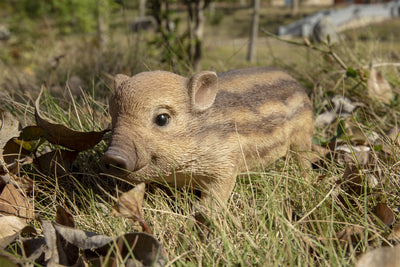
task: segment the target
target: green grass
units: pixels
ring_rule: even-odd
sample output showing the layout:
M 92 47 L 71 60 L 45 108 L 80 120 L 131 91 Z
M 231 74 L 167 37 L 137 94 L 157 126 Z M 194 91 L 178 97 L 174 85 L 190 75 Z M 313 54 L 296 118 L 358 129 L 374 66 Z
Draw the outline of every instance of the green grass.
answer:
M 193 196 L 188 192 L 179 192 L 180 198 L 171 198 L 163 189 L 147 190 L 144 206 L 145 220 L 169 254 L 168 265 L 187 266 L 213 266 L 217 265 L 258 266 L 353 266 L 358 255 L 372 246 L 385 245 L 388 231 L 373 218 L 373 207 L 380 202 L 385 202 L 393 209 L 400 205 L 398 154 L 386 155 L 377 150 L 372 157 L 376 160 L 373 166 L 361 167 L 362 187 L 367 187 L 367 173 L 377 167 L 381 170 L 379 177 L 385 179 L 382 186 L 356 195 L 348 192 L 337 184 L 346 169 L 344 165 L 325 159 L 323 167 L 312 172 L 314 183 L 308 183 L 302 176 L 299 165 L 291 156 L 278 162 L 264 171 L 238 177 L 234 192 L 226 208 L 208 215 L 211 230 L 207 238 L 203 241 L 193 226 Z M 50 87 L 54 85 L 63 85 L 70 75 L 79 75 L 84 81 L 85 94 L 76 99 L 45 96 L 40 109 L 47 117 L 78 130 L 98 130 L 106 128 L 110 121 L 107 111 L 107 102 L 111 92 L 107 76 L 122 72 L 130 74 L 149 69 L 172 69 L 171 65 L 158 62 L 159 50 L 145 41 L 152 38 L 151 34 L 138 36 L 120 29 L 111 38 L 110 46 L 100 53 L 90 36 L 75 35 L 58 37 L 50 32 L 40 39 L 32 39 L 30 44 L 21 44 L 18 35 L 15 42 L 2 43 L 0 70 L 1 90 L 11 95 L 13 100 L 6 104 L 28 125 L 33 124 L 33 102 L 43 81 Z M 397 123 L 400 110 L 399 92 L 400 80 L 399 69 L 389 65 L 380 69 L 394 88 L 395 96 L 390 105 L 380 103 L 367 95 L 366 81 L 359 77 L 343 77 L 346 71 L 331 55 L 280 41 L 260 33 L 257 62 L 251 65 L 273 65 L 289 71 L 304 85 L 312 100 L 316 116 L 323 111 L 330 96 L 343 94 L 362 105 L 347 121 L 380 134 L 382 139 Z M 37 191 L 34 197 L 35 209 L 42 218 L 54 218 L 57 203 L 68 207 L 74 216 L 78 228 L 109 235 L 120 235 L 135 228 L 125 219 L 113 216 L 111 212 L 118 189 L 125 191 L 131 187 L 122 182 L 99 176 L 99 158 L 107 146 L 104 141 L 90 151 L 82 152 L 75 162 L 71 173 L 64 176 L 45 176 L 31 166 L 26 166 L 23 171 L 36 181 Z M 247 49 L 246 28 L 250 20 L 249 10 L 236 10 L 217 24 L 207 27 L 203 68 L 221 71 L 249 66 L 245 59 Z M 369 26 L 361 30 L 348 30 L 344 41 L 332 49 L 349 68 L 369 73 L 368 65 L 372 63 L 398 61 L 399 39 L 388 32 L 385 36 L 383 30 L 398 24 L 399 20 L 392 20 L 373 27 Z M 352 244 L 338 242 L 337 233 L 350 226 L 364 226 L 367 230 Z M 319 140 L 330 140 L 338 128 L 338 123 L 315 129 L 315 137 Z M 55 68 L 50 68 L 47 62 L 50 57 L 66 54 Z M 186 63 L 177 62 L 184 76 L 191 72 Z M 266 24 L 275 10 L 265 9 L 262 13 Z M 279 19 L 286 22 L 292 19 L 286 11 L 280 11 Z M 398 151 L 395 144 L 392 151 Z M 236 20 L 240 25 L 235 28 Z

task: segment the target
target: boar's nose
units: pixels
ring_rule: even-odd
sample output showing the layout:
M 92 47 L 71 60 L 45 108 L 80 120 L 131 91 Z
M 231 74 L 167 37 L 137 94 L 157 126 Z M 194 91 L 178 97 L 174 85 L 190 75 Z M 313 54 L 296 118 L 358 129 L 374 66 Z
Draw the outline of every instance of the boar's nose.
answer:
M 129 171 L 133 171 L 133 167 L 132 164 L 129 159 L 120 154 L 116 154 L 109 152 L 105 152 L 102 157 L 101 160 L 101 164 L 102 168 L 106 173 L 118 176 L 126 175 L 128 170 Z

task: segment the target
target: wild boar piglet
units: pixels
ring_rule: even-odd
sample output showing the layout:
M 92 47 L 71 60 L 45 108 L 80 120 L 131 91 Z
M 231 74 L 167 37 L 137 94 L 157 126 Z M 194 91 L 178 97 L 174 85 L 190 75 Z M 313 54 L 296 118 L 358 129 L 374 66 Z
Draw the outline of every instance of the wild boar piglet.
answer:
M 222 203 L 226 202 L 232 191 L 238 173 L 272 163 L 292 150 L 300 153 L 310 151 L 313 133 L 313 116 L 311 103 L 303 88 L 294 78 L 282 71 L 271 68 L 245 68 L 217 74 L 210 71 L 202 71 L 188 78 L 164 71 L 143 72 L 131 77 L 124 75 L 117 75 L 115 79 L 115 90 L 109 108 L 112 119 L 112 133 L 108 148 L 101 160 L 104 171 L 108 174 L 122 178 L 132 182 L 143 182 L 159 181 L 178 186 L 193 186 L 201 191 L 201 198 L 205 201 L 215 199 Z M 298 157 L 305 168 L 310 164 L 305 157 Z

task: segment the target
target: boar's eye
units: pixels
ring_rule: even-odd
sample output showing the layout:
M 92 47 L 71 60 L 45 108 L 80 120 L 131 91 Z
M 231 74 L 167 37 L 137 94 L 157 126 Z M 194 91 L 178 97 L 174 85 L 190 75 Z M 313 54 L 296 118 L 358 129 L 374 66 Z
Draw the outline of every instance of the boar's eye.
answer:
M 166 126 L 169 122 L 170 116 L 168 114 L 164 113 L 159 115 L 155 118 L 154 122 L 159 126 Z

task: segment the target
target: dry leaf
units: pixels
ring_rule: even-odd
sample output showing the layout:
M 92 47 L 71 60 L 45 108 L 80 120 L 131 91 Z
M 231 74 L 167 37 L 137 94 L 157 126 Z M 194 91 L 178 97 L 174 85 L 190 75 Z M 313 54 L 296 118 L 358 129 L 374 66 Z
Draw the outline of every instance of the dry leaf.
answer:
M 3 148 L 3 158 L 5 163 L 7 164 L 11 164 L 17 161 L 21 161 L 22 160 L 26 157 L 31 154 L 31 152 L 24 149 L 22 145 L 15 142 L 13 137 L 12 139 L 11 139 L 7 142 Z
M 0 214 L 10 215 L 14 215 L 22 218 L 31 219 L 34 217 L 34 212 L 32 206 L 27 198 L 21 194 L 21 191 L 15 188 L 13 184 L 7 183 L 3 189 L 0 195 Z
M 345 118 L 349 116 L 354 110 L 354 109 L 361 104 L 357 103 L 352 103 L 351 100 L 341 95 L 335 95 L 331 100 L 331 105 L 328 111 L 322 113 L 317 116 L 314 123 L 316 127 L 321 127 L 330 124 L 336 120 L 336 118 Z
M 32 152 L 36 151 L 37 147 L 41 144 L 43 135 L 43 131 L 40 127 L 34 126 L 27 126 L 20 132 L 18 137 L 14 137 L 8 140 L 3 147 L 3 157 L 4 161 L 7 165 L 6 167 L 8 171 L 14 173 L 18 173 L 21 166 L 25 164 L 29 164 L 33 162 L 29 156 Z
M 387 240 L 391 242 L 393 244 L 399 244 L 400 242 L 400 224 L 396 224 L 392 226 L 394 227 L 393 228 L 391 232 L 387 238 Z
M 41 265 L 52 266 L 58 265 L 69 266 L 104 266 L 105 260 L 111 263 L 121 264 L 121 259 L 125 260 L 130 259 L 133 266 L 165 266 L 165 255 L 160 243 L 151 235 L 144 233 L 128 233 L 122 236 L 116 238 L 106 236 L 61 225 L 48 221 L 42 221 L 44 238 L 26 239 L 22 239 L 24 254 L 29 260 Z M 95 265 L 98 263 L 103 263 L 100 265 Z
M 11 138 L 16 137 L 19 135 L 19 129 L 20 125 L 18 121 L 13 115 L 6 111 L 0 108 L 0 157 L 2 154 L 4 145 L 8 142 Z
M 381 247 L 370 251 L 362 255 L 356 264 L 356 267 L 398 267 L 400 263 L 400 245 L 393 247 Z
M 1 157 L 0 166 L 3 162 L 3 159 L 6 164 L 10 164 L 17 160 L 29 154 L 30 153 L 25 153 L 25 149 L 21 149 L 20 145 L 13 142 L 13 139 L 18 136 L 20 132 L 19 129 L 20 125 L 17 119 L 12 115 L 8 112 L 0 109 L 0 159 Z
M 366 128 L 359 124 L 355 124 L 351 122 L 346 121 L 345 124 L 345 131 L 347 136 L 349 136 L 352 144 L 363 145 L 372 145 L 376 143 L 379 139 L 379 134 Z
M 135 221 L 139 222 L 142 227 L 147 233 L 151 234 L 151 231 L 147 223 L 143 220 L 142 211 L 143 200 L 145 191 L 145 183 L 140 183 L 134 188 L 129 191 L 122 194 L 118 199 L 118 201 L 113 211 L 116 215 L 125 217 L 131 219 L 134 223 Z
M 389 227 L 393 225 L 395 221 L 395 217 L 393 212 L 388 206 L 386 203 L 379 203 L 374 209 L 374 213 L 383 223 Z
M 57 225 L 49 221 L 42 221 L 43 229 L 43 233 L 45 241 L 47 248 L 43 251 L 45 255 L 46 266 L 54 266 L 61 265 L 72 266 L 78 260 L 79 256 L 79 248 L 70 242 L 69 242 L 63 237 L 61 238 L 59 234 L 55 227 Z M 72 230 L 67 232 L 67 234 L 73 232 L 74 228 L 62 226 L 66 228 Z
M 316 118 L 314 124 L 317 127 L 322 127 L 326 125 L 330 124 L 335 121 L 335 120 L 337 116 L 334 111 L 326 111 L 326 112 L 319 114 Z
M 29 195 L 32 193 L 35 186 L 34 181 L 26 175 L 18 176 L 15 174 L 11 173 L 7 173 L 3 175 L 0 175 L 0 192 L 2 192 L 2 190 L 6 184 L 11 184 L 15 187 L 23 191 L 24 194 Z
M 338 155 L 337 159 L 339 163 L 344 165 L 349 164 L 353 164 L 355 163 L 361 165 L 367 165 L 369 160 L 369 155 L 371 150 L 369 147 L 365 146 L 352 146 L 347 144 L 344 144 L 336 146 L 336 151 Z
M 3 216 L 1 217 L 0 218 L 0 249 L 4 249 L 6 247 L 12 242 L 14 241 L 16 236 L 23 228 L 27 226 L 25 219 L 20 218 L 15 216 Z
M 361 226 L 349 226 L 351 227 L 346 227 L 341 231 L 336 234 L 337 236 L 337 238 L 342 245 L 346 244 L 349 245 L 353 245 L 363 238 L 365 232 L 365 228 Z
M 340 181 L 338 181 L 342 190 L 351 196 L 357 197 L 361 195 L 364 191 L 364 187 L 360 171 L 359 170 L 355 165 L 347 165 L 342 177 Z M 346 203 L 343 198 L 343 204 L 347 205 L 347 203 Z
M 31 164 L 33 161 L 31 157 L 26 156 L 22 158 L 14 160 L 13 162 L 5 165 L 0 165 L 0 176 L 7 174 L 19 174 L 19 171 L 22 166 L 29 164 Z
M 66 209 L 59 205 L 57 206 L 55 222 L 61 225 L 67 226 L 68 227 L 75 228 L 75 222 L 73 217 Z
M 45 137 L 51 143 L 63 146 L 69 149 L 77 151 L 81 151 L 93 148 L 94 146 L 102 140 L 104 134 L 110 130 L 106 130 L 99 132 L 94 131 L 90 132 L 81 132 L 73 130 L 63 125 L 59 124 L 52 123 L 44 119 L 40 113 L 39 106 L 40 102 L 40 98 L 43 92 L 43 87 L 35 103 L 35 116 L 37 125 L 41 127 L 44 131 Z
M 387 138 L 383 138 L 379 140 L 378 145 L 379 143 L 382 147 L 382 149 L 385 153 L 390 154 L 395 154 L 399 153 L 400 147 L 399 128 L 396 126 L 389 130 L 389 131 L 387 134 Z
M 379 100 L 383 102 L 383 103 L 390 104 L 390 100 L 391 100 L 393 96 L 392 89 L 390 85 L 386 79 L 385 79 L 380 71 L 375 70 L 375 68 L 371 68 L 369 78 L 367 83 L 368 87 L 368 92 L 370 96 Z
M 356 104 L 352 103 L 350 99 L 342 95 L 335 95 L 331 100 L 332 104 L 337 115 L 338 113 L 341 117 L 349 115 L 353 112 L 356 107 L 360 105 L 359 103 Z
M 79 152 L 66 150 L 58 149 L 57 150 L 51 151 L 40 156 L 36 158 L 34 162 L 39 168 L 42 172 L 48 175 L 52 175 L 61 176 L 67 174 L 71 167 L 74 161 L 78 155 Z
M 399 129 L 397 126 L 389 130 L 388 134 L 387 135 L 396 145 L 400 145 L 400 141 L 399 137 L 400 133 Z
M 115 210 L 118 214 L 118 215 L 129 218 L 140 219 L 142 218 L 142 209 L 143 201 L 145 190 L 145 185 L 144 183 L 140 183 L 134 188 L 129 191 L 122 194 L 118 199 L 117 205 L 115 206 Z

